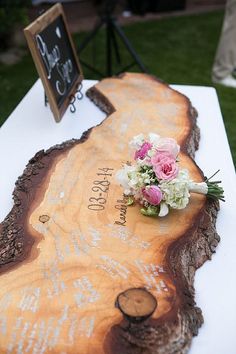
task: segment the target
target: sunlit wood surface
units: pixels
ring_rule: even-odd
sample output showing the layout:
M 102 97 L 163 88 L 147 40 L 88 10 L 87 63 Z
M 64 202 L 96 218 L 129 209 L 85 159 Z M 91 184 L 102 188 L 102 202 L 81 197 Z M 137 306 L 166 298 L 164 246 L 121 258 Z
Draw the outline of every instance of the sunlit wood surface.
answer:
M 125 199 L 115 177 L 116 172 L 124 162 L 132 160 L 127 144 L 134 135 L 151 132 L 170 137 L 175 137 L 181 145 L 190 133 L 189 103 L 184 96 L 157 81 L 139 74 L 129 74 L 120 79 L 107 79 L 97 85 L 97 89 L 107 97 L 116 110 L 99 126 L 93 129 L 88 139 L 83 144 L 76 144 L 67 152 L 59 155 L 48 172 L 47 179 L 37 192 L 37 199 L 29 207 L 26 219 L 26 225 L 35 241 L 28 258 L 0 276 L 0 353 L 16 353 L 105 354 L 104 341 L 111 327 L 122 320 L 122 315 L 115 306 L 116 297 L 120 292 L 133 287 L 146 287 L 156 298 L 159 303 L 152 318 L 158 318 L 169 311 L 178 301 L 177 291 L 169 272 L 166 256 L 167 249 L 174 241 L 181 238 L 193 224 L 195 219 L 205 203 L 205 197 L 193 195 L 190 204 L 185 210 L 172 212 L 165 218 L 149 218 L 140 214 L 138 206 L 127 207 Z M 201 173 L 189 157 L 184 154 L 180 154 L 181 165 L 188 168 L 193 179 L 201 181 Z

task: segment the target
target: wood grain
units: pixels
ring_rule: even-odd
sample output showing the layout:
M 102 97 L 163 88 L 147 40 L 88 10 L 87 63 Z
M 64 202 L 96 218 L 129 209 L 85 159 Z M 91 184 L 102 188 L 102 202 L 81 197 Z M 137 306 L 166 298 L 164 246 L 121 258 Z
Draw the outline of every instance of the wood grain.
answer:
M 190 204 L 185 210 L 171 212 L 166 218 L 149 218 L 140 214 L 138 206 L 127 207 L 125 199 L 115 177 L 116 172 L 130 157 L 128 142 L 135 134 L 153 132 L 176 138 L 182 149 L 180 156 L 182 166 L 188 168 L 193 179 L 200 182 L 203 178 L 202 173 L 189 155 L 197 146 L 199 133 L 195 123 L 195 113 L 188 99 L 152 77 L 141 74 L 127 74 L 119 78 L 106 79 L 97 84 L 88 94 L 101 108 L 111 114 L 103 123 L 85 134 L 79 141 L 74 140 L 38 153 L 30 162 L 17 183 L 14 193 L 15 206 L 2 225 L 0 248 L 1 275 L 0 280 L 0 352 L 19 353 L 70 353 L 87 354 L 186 353 L 202 321 L 201 311 L 195 307 L 193 281 L 195 271 L 214 251 L 219 239 L 214 227 L 217 206 L 201 195 L 192 195 Z M 157 299 L 158 305 L 152 316 L 145 324 L 129 326 L 115 305 L 118 294 L 130 288 L 145 288 Z

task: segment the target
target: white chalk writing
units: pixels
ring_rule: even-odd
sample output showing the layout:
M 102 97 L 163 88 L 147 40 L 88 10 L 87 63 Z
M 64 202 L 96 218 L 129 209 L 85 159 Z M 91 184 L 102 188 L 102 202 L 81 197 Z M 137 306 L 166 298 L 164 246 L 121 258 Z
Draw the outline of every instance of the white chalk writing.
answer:
M 19 308 L 23 311 L 30 311 L 35 312 L 38 310 L 40 293 L 40 288 L 38 287 L 27 287 L 23 289 L 22 288 L 21 294 L 22 292 L 22 296 L 19 305 L 18 303 L 18 308 Z
M 169 291 L 163 279 L 159 280 L 157 279 L 160 275 L 161 273 L 165 273 L 165 271 L 163 267 L 159 265 L 151 263 L 152 264 L 146 264 L 141 260 L 135 260 L 135 264 L 141 273 L 145 281 L 147 290 L 148 289 L 153 289 L 157 291 L 157 293 L 163 292 L 161 291 L 167 292 Z
M 43 263 L 43 266 L 42 271 L 43 275 L 46 280 L 50 281 L 51 285 L 52 286 L 47 288 L 47 294 L 48 298 L 52 298 L 55 296 L 57 296 L 62 293 L 66 291 L 66 286 L 64 282 L 60 279 L 61 273 L 61 272 L 58 267 L 58 264 L 56 260 L 47 263 Z
M 52 72 L 55 68 L 61 80 L 56 80 L 56 89 L 59 95 L 63 96 L 66 92 L 66 90 L 72 79 L 71 74 L 73 70 L 73 67 L 71 59 L 67 59 L 64 63 L 60 63 L 61 55 L 58 45 L 54 46 L 51 52 L 49 52 L 47 45 L 44 41 L 42 37 L 38 34 L 36 37 L 36 42 L 46 69 L 47 74 L 47 78 L 50 80 L 52 76 Z
M 51 74 L 53 69 L 59 61 L 60 59 L 60 51 L 58 46 L 56 44 L 50 54 L 49 52 L 46 44 L 43 40 L 42 37 L 38 34 L 36 37 L 36 39 L 37 45 L 45 65 L 47 71 L 47 75 L 48 79 L 51 79 Z
M 108 236 L 119 239 L 124 243 L 128 245 L 129 247 L 134 248 L 148 249 L 150 246 L 151 245 L 150 242 L 143 240 L 139 236 L 135 235 L 134 235 L 129 231 L 127 227 L 109 224 L 107 225 L 110 231 L 110 232 L 107 233 L 107 237 Z
M 87 276 L 83 276 L 83 277 L 74 281 L 73 284 L 76 289 L 80 289 L 81 291 L 76 293 L 75 296 L 76 303 L 78 307 L 82 307 L 88 304 L 88 303 L 92 303 L 96 302 L 99 298 L 100 297 L 99 293 L 95 290 Z
M 89 232 L 92 238 L 92 239 L 91 243 L 92 247 L 100 247 L 98 246 L 100 241 L 101 241 L 101 235 L 99 231 L 91 227 L 89 227 Z
M 0 332 L 2 335 L 6 335 L 7 329 L 7 317 L 2 315 L 0 317 Z
M 124 279 L 126 279 L 129 277 L 130 271 L 124 266 L 117 261 L 106 255 L 103 255 L 99 258 L 104 262 L 96 264 L 96 268 L 99 268 L 103 270 L 109 274 L 112 278 L 120 277 Z
M 6 311 L 11 303 L 12 299 L 12 295 L 9 293 L 7 293 L 1 298 L 0 303 L 0 312 Z

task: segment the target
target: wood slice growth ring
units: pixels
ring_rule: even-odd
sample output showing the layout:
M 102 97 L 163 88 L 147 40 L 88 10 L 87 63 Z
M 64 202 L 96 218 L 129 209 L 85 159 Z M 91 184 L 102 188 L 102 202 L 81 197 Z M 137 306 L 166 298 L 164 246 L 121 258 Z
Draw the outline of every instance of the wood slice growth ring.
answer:
M 201 195 L 192 195 L 190 203 L 186 209 L 169 213 L 165 218 L 148 218 L 140 214 L 139 206 L 127 207 L 122 189 L 116 181 L 115 174 L 122 164 L 130 159 L 128 143 L 135 134 L 152 132 L 175 138 L 181 147 L 181 167 L 188 167 L 191 178 L 198 182 L 203 180 L 203 174 L 191 158 L 198 145 L 199 132 L 196 126 L 196 112 L 187 98 L 154 78 L 143 74 L 126 74 L 122 77 L 103 80 L 88 92 L 88 96 L 109 115 L 100 125 L 85 133 L 80 140 L 73 140 L 40 152 L 29 162 L 22 176 L 18 179 L 14 193 L 14 207 L 0 226 L 0 305 L 2 329 L 0 336 L 0 352 L 91 354 L 137 354 L 186 353 L 203 320 L 200 310 L 195 306 L 193 282 L 195 270 L 211 257 L 219 241 L 215 226 L 218 204 L 208 201 Z M 124 327 L 122 314 L 115 306 L 115 300 L 119 294 L 131 288 L 145 288 L 157 299 L 158 304 L 151 318 L 135 327 Z
M 116 306 L 123 314 L 128 321 L 136 323 L 143 322 L 151 316 L 155 310 L 157 306 L 157 301 L 155 297 L 149 292 L 144 288 L 132 288 L 125 291 L 118 295 L 116 302 Z

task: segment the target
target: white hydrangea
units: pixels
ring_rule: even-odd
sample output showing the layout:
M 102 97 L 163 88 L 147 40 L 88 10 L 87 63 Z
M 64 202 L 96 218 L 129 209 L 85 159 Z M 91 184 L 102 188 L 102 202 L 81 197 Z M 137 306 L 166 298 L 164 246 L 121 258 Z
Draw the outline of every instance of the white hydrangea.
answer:
M 128 183 L 131 189 L 134 190 L 138 188 L 139 188 L 140 183 L 142 183 L 142 179 L 141 179 L 139 174 L 136 168 L 133 170 L 128 172 L 128 177 L 129 181 Z
M 140 149 L 140 148 L 145 141 L 145 139 L 144 134 L 140 134 L 138 135 L 133 137 L 133 138 L 129 143 L 130 148 L 134 150 L 136 150 Z
M 163 193 L 165 203 L 169 205 L 171 208 L 178 209 L 184 209 L 187 205 L 189 202 L 190 193 L 189 192 L 189 183 L 191 182 L 189 178 L 188 171 L 186 170 L 180 170 L 178 176 L 174 179 L 170 181 L 162 181 L 160 184 L 160 188 Z

